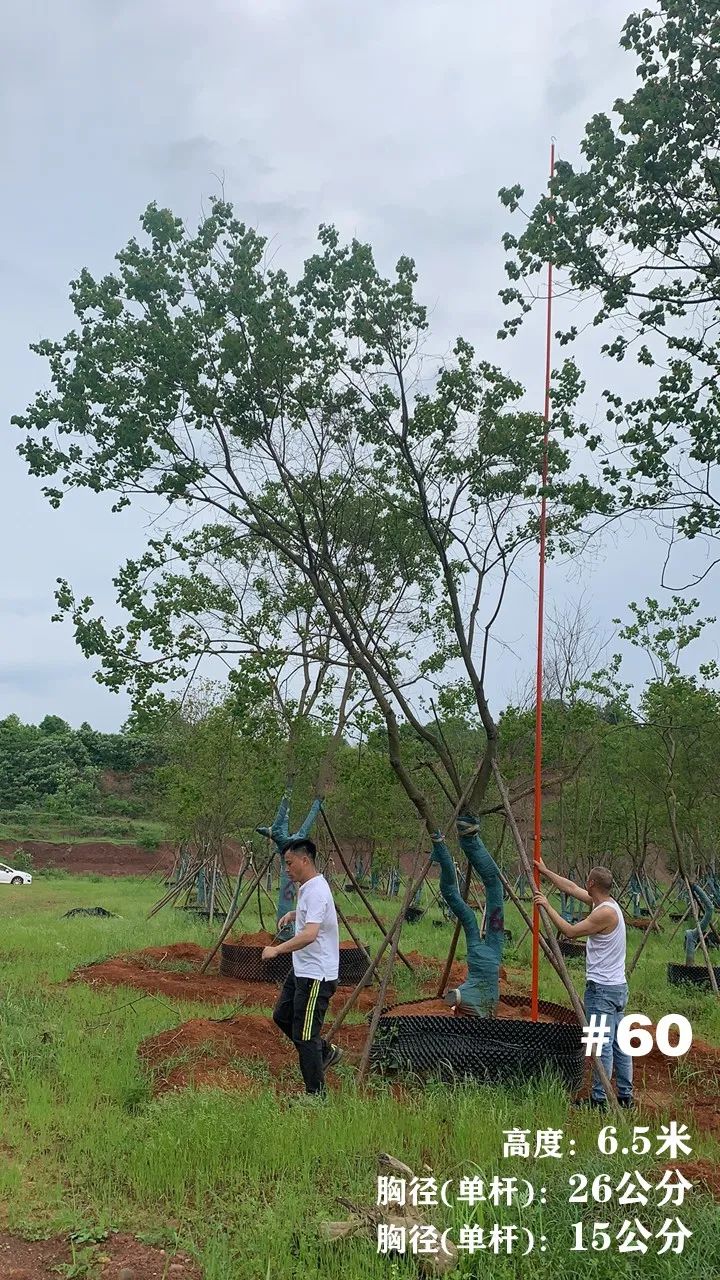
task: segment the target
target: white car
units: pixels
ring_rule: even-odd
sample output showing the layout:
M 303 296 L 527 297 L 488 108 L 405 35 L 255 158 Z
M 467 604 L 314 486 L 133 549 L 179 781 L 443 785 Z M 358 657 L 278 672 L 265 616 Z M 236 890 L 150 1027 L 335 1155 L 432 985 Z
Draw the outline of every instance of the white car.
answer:
M 32 875 L 26 872 L 14 869 L 4 864 L 0 863 L 0 884 L 11 884 L 16 885 L 32 883 Z

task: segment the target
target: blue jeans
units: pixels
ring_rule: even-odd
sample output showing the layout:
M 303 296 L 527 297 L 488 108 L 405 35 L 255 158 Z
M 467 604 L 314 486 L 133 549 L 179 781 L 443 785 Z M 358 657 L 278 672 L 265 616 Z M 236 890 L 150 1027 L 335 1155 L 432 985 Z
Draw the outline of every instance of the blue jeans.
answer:
M 633 1091 L 632 1080 L 632 1058 L 619 1050 L 617 1043 L 617 1028 L 624 1015 L 628 997 L 628 989 L 627 984 L 612 986 L 587 981 L 584 998 L 585 1010 L 589 1020 L 592 1014 L 607 1016 L 609 1026 L 612 1031 L 612 1037 L 601 1051 L 600 1059 L 609 1078 L 612 1078 L 613 1065 L 615 1069 L 618 1098 L 631 1100 Z M 591 1096 L 595 1101 L 605 1101 L 605 1092 L 597 1073 L 594 1069 Z

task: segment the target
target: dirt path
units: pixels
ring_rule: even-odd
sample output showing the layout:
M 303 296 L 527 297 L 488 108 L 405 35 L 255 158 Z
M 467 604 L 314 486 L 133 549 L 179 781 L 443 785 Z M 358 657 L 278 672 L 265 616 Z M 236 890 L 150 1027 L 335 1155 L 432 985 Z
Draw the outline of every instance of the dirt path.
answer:
M 142 1244 L 133 1237 L 123 1233 L 110 1233 L 107 1239 L 94 1244 L 75 1245 L 76 1265 L 78 1257 L 100 1268 L 91 1272 L 101 1280 L 165 1280 L 200 1280 L 200 1270 L 187 1255 Z M 0 1280 L 58 1280 L 58 1275 L 69 1274 L 74 1260 L 71 1244 L 67 1239 L 58 1237 L 45 1241 L 27 1241 L 6 1233 L 0 1233 Z M 80 1271 L 72 1271 L 79 1276 Z

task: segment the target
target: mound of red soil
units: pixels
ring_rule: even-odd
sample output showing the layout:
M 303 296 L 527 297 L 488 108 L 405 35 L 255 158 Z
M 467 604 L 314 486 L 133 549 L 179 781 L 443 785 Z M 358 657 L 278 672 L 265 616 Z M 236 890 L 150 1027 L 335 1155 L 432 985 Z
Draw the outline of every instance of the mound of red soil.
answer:
M 440 999 L 431 999 L 409 1003 L 400 1004 L 387 1010 L 388 1016 L 398 1017 L 407 1016 L 460 1017 L 475 1017 L 466 1010 L 455 1010 Z M 529 1020 L 531 1015 L 529 1002 L 520 1006 L 508 1005 L 501 999 L 495 1011 L 495 1017 L 514 1020 L 523 1019 Z M 538 1012 L 538 1022 L 551 1023 L 556 1020 L 546 1013 Z
M 206 974 L 200 974 L 199 970 L 208 952 L 198 944 L 181 942 L 163 947 L 148 948 L 138 953 L 115 957 L 105 962 L 77 968 L 68 981 L 81 981 L 93 987 L 122 986 L 178 1001 L 255 1006 L 273 1008 L 280 986 L 274 983 L 244 982 L 219 975 L 217 956 Z M 360 992 L 356 1006 L 361 1012 L 373 1008 L 377 998 L 377 989 L 369 988 Z M 343 986 L 337 989 L 330 1006 L 337 1011 L 350 995 L 352 988 Z M 192 971 L 182 971 L 172 967 L 179 964 L 192 965 Z
M 186 1254 L 167 1251 L 140 1243 L 132 1236 L 122 1233 L 112 1233 L 91 1250 L 98 1269 L 91 1272 L 100 1280 L 116 1280 L 121 1270 L 127 1267 L 131 1272 L 134 1280 L 200 1280 L 200 1270 Z M 0 1233 L 0 1280 L 57 1280 L 58 1275 L 73 1264 L 72 1251 L 68 1241 L 58 1237 L 45 1241 L 26 1241 L 5 1233 Z
M 694 1187 L 708 1191 L 716 1200 L 720 1201 L 720 1167 L 708 1160 L 698 1160 L 671 1166 L 675 1168 L 679 1168 L 683 1175 L 692 1182 Z
M 656 1115 L 663 1114 L 687 1124 L 692 1137 L 701 1134 L 720 1138 L 720 1049 L 695 1039 L 689 1052 L 680 1059 L 664 1056 L 655 1046 L 646 1057 L 635 1057 L 633 1069 L 635 1097 L 643 1111 Z M 583 1093 L 588 1094 L 590 1085 L 590 1068 L 588 1065 Z M 678 1080 L 678 1065 L 691 1070 Z
M 248 933 L 237 936 L 229 935 L 225 941 L 230 944 L 237 945 L 257 947 L 263 947 L 271 945 L 276 942 L 276 938 L 266 931 L 258 931 L 254 933 Z M 342 941 L 340 944 L 340 950 L 355 949 L 356 944 L 351 941 Z
M 242 1062 L 263 1062 L 272 1078 L 279 1081 L 287 1078 L 282 1091 L 301 1092 L 302 1087 L 297 1068 L 297 1055 L 291 1043 L 268 1018 L 247 1013 L 219 1023 L 206 1019 L 196 1019 L 146 1040 L 139 1048 L 139 1057 L 154 1075 L 155 1093 L 161 1093 L 191 1085 L 243 1090 L 262 1087 L 262 1079 L 242 1070 Z M 367 1037 L 367 1025 L 345 1025 L 338 1034 L 338 1043 L 345 1049 L 348 1062 L 358 1058 Z

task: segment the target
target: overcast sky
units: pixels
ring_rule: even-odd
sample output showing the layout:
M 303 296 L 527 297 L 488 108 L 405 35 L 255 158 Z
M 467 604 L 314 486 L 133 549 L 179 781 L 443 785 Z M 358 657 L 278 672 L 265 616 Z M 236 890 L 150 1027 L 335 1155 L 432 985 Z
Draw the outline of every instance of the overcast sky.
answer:
M 517 181 L 535 195 L 546 180 L 550 137 L 556 135 L 560 155 L 574 159 L 585 120 L 634 88 L 633 60 L 617 46 L 621 23 L 634 6 L 621 0 L 509 0 L 362 0 L 55 0 L 11 0 L 5 9 L 0 89 L 5 196 L 0 213 L 1 338 L 5 360 L 0 395 L 2 433 L 0 712 L 36 721 L 48 712 L 109 729 L 119 727 L 128 712 L 127 700 L 98 686 L 67 625 L 52 624 L 54 582 L 61 575 L 112 615 L 112 576 L 120 561 L 142 547 L 147 519 L 140 510 L 114 517 L 99 498 L 75 494 L 51 511 L 17 454 L 10 414 L 23 410 L 45 378 L 44 363 L 27 349 L 40 336 L 58 336 L 71 326 L 67 283 L 84 265 L 99 273 L 112 268 L 113 255 L 136 230 L 139 214 L 153 198 L 194 224 L 208 196 L 223 187 L 241 217 L 272 239 L 277 261 L 292 271 L 311 249 L 320 221 L 372 242 L 381 266 L 389 271 L 402 252 L 417 259 L 421 295 L 431 309 L 433 343 L 442 351 L 458 332 L 523 380 L 542 408 L 542 317 L 537 315 L 514 344 L 494 340 L 503 312 L 496 291 L 503 285 L 501 234 L 509 225 L 496 190 Z M 657 591 L 662 552 L 656 533 L 646 528 L 617 539 L 583 566 L 552 566 L 547 580 L 550 601 L 574 600 L 584 589 L 596 624 L 607 627 L 627 601 Z M 530 589 L 514 592 L 502 632 L 519 657 L 500 656 L 497 669 L 504 692 L 510 693 L 532 661 L 535 600 Z M 589 402 L 603 387 L 601 365 L 588 357 Z

